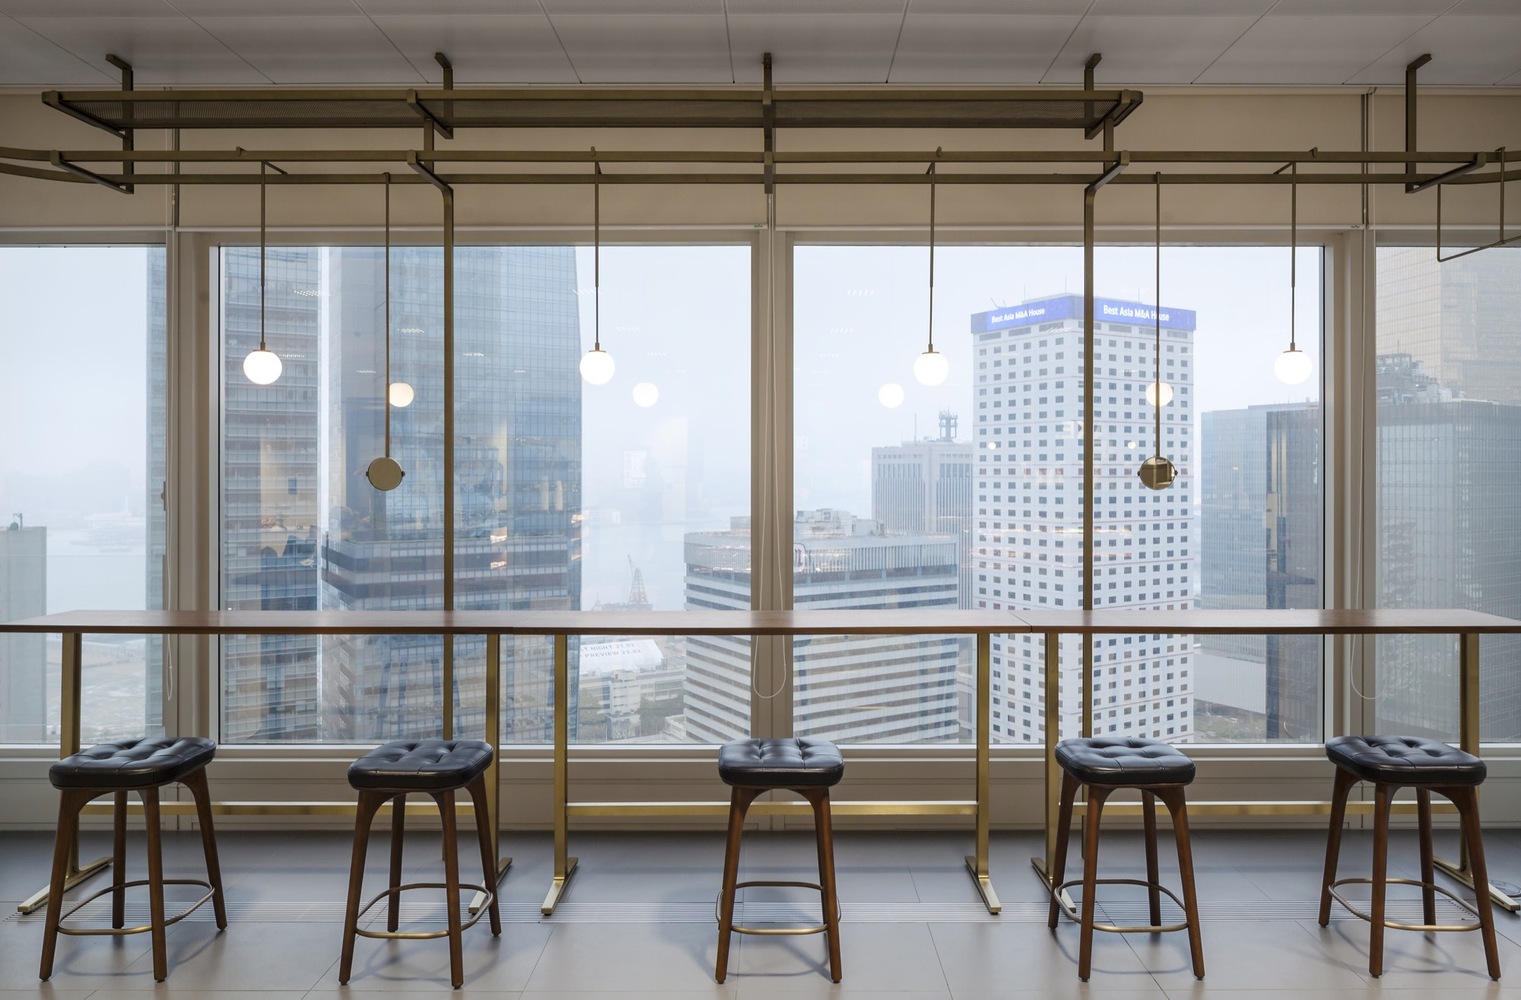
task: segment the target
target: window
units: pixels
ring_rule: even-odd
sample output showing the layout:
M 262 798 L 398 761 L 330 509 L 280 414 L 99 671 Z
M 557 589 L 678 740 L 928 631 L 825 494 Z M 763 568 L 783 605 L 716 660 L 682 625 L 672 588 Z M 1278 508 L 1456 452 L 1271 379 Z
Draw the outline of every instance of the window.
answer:
M 1082 394 L 1083 372 L 1038 367 L 1051 356 L 1081 356 L 1084 335 L 1079 247 L 949 247 L 937 248 L 934 340 L 952 368 L 946 383 L 930 389 L 914 381 L 910 365 L 926 345 L 927 251 L 921 246 L 802 246 L 795 251 L 795 543 L 805 554 L 793 574 L 795 607 L 1080 608 L 1081 590 L 1041 578 L 1081 579 L 1083 440 L 1080 411 L 1056 423 L 1033 407 L 1048 393 Z M 1322 487 L 1318 381 L 1288 388 L 1273 378 L 1272 361 L 1287 344 L 1289 256 L 1275 247 L 1173 247 L 1163 251 L 1161 347 L 1165 364 L 1160 447 L 1147 388 L 1156 379 L 1158 318 L 1142 290 L 1156 287 L 1151 248 L 1099 248 L 1097 308 L 1106 402 L 1129 409 L 1098 410 L 1095 564 L 1103 607 L 1321 607 Z M 795 731 L 850 742 L 935 742 L 962 740 L 973 730 L 970 644 L 940 637 L 856 639 L 798 644 Z M 1321 645 L 1317 638 L 1179 637 L 1165 656 L 1159 643 L 1131 665 L 1137 685 L 1116 704 L 1136 720 L 1133 735 L 1160 736 L 1160 674 L 1201 663 L 1188 711 L 1174 714 L 1172 741 L 1315 741 L 1321 739 Z M 1319 248 L 1300 249 L 1298 344 L 1319 358 Z M 993 681 L 1011 692 L 1010 677 L 1043 668 L 1043 650 L 1035 644 L 992 655 Z M 1137 469 L 1160 448 L 1180 472 L 1172 488 L 1156 494 L 1139 483 Z M 972 587 L 972 547 L 1008 543 L 977 562 L 1014 586 L 1005 598 Z M 1039 494 L 1033 507 L 979 507 L 974 528 L 972 499 L 1006 487 Z M 1032 360 L 1031 368 L 985 368 L 972 364 L 987 349 Z M 1076 735 L 1080 719 L 1076 681 L 1063 698 L 1063 735 Z M 971 404 L 983 395 L 1004 396 L 1020 415 L 1012 421 Z M 1012 714 L 1011 696 L 1043 719 L 1039 695 L 996 695 L 993 709 Z M 1070 639 L 1061 662 L 1075 680 L 1081 661 L 1080 645 Z M 1038 727 L 997 739 L 1041 742 Z M 1119 667 L 1100 662 L 1101 683 Z
M 1516 569 L 1521 555 L 1521 515 L 1515 502 L 1515 485 L 1521 474 L 1521 347 L 1516 290 L 1521 279 L 1521 249 L 1494 248 L 1440 264 L 1432 247 L 1380 247 L 1377 256 L 1377 505 L 1378 605 L 1384 607 L 1455 607 L 1521 617 L 1521 592 Z M 1457 649 L 1451 637 L 1394 636 L 1378 639 L 1376 725 L 1386 730 L 1457 738 Z M 1511 672 L 1521 647 L 1515 636 L 1487 636 L 1481 641 L 1481 732 L 1487 743 L 1521 741 L 1521 689 Z
M 0 409 L 7 429 L 0 468 L 0 620 L 89 608 L 147 609 L 163 607 L 164 516 L 162 502 L 165 436 L 165 256 L 162 247 L 122 246 L 0 247 L 0 296 L 7 302 L 8 318 L 0 336 Z M 162 642 L 157 637 L 96 635 L 84 638 L 81 741 L 85 744 L 162 730 Z M 58 635 L 0 635 L 0 743 L 57 742 L 61 653 Z
M 733 563 L 689 564 L 694 532 L 738 533 L 748 512 L 749 249 L 742 247 L 621 247 L 602 250 L 601 341 L 618 365 L 613 382 L 590 387 L 577 375 L 577 363 L 593 339 L 591 252 L 570 247 L 459 247 L 455 261 L 454 584 L 456 609 L 681 608 L 748 600 L 748 572 Z M 286 366 L 278 383 L 256 387 L 241 374 L 241 358 L 260 341 L 259 249 L 227 248 L 222 253 L 222 586 L 224 606 L 242 608 L 400 609 L 442 607 L 444 542 L 442 256 L 438 247 L 392 248 L 390 373 L 414 389 L 411 405 L 390 409 L 390 453 L 407 473 L 400 487 L 384 494 L 369 485 L 364 469 L 385 451 L 384 257 L 379 247 L 272 247 L 267 250 L 266 340 Z M 434 735 L 441 726 L 445 648 L 439 636 L 244 636 L 224 640 L 222 666 L 223 740 L 259 743 L 379 740 Z M 694 638 L 608 638 L 576 642 L 572 652 L 572 739 L 581 742 L 704 741 L 747 728 L 748 714 L 700 725 L 715 686 L 689 664 L 732 659 Z M 541 637 L 503 641 L 504 743 L 544 743 L 552 737 L 552 644 Z M 484 641 L 459 639 L 452 648 L 456 732 L 480 732 L 484 716 Z

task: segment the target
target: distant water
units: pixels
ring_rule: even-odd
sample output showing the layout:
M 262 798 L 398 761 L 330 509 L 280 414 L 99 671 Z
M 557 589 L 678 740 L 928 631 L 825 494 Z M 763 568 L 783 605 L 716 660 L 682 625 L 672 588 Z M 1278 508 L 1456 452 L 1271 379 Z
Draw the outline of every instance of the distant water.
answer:
M 47 613 L 84 609 L 141 609 L 146 607 L 147 552 L 145 539 L 103 536 L 98 529 L 57 530 L 48 528 Z

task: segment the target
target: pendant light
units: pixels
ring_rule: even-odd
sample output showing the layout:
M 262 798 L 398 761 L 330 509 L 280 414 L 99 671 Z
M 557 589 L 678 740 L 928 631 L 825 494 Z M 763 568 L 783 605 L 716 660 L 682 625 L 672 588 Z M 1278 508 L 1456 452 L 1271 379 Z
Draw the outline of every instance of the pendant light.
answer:
M 1160 287 L 1161 243 L 1160 172 L 1155 177 L 1155 253 L 1154 360 L 1154 381 L 1148 388 L 1148 401 L 1152 403 L 1155 412 L 1154 439 L 1154 455 L 1143 462 L 1137 476 L 1147 488 L 1161 491 L 1173 483 L 1177 475 L 1176 467 L 1166 458 L 1161 455 L 1161 410 L 1171 398 L 1171 389 L 1161 382 Z
M 927 172 L 930 178 L 929 273 L 929 315 L 927 348 L 914 362 L 913 371 L 917 380 L 928 387 L 942 384 L 948 376 L 949 365 L 945 357 L 934 349 L 933 338 L 934 278 L 936 163 L 932 161 Z M 938 146 L 936 156 L 941 152 Z
M 582 358 L 579 364 L 579 371 L 585 381 L 592 385 L 604 385 L 613 378 L 615 367 L 613 359 L 600 345 L 600 163 L 594 159 L 594 346 Z M 595 157 L 595 146 L 591 150 Z
M 1297 347 L 1296 339 L 1297 231 L 1297 161 L 1291 165 L 1291 292 L 1290 315 L 1290 343 L 1288 349 L 1281 353 L 1274 362 L 1274 373 L 1279 380 L 1288 385 L 1298 385 L 1306 381 L 1311 373 L 1311 361 L 1308 355 Z
M 366 477 L 374 488 L 383 492 L 393 490 L 402 482 L 405 474 L 401 467 L 390 455 L 390 408 L 399 388 L 405 390 L 405 401 L 393 405 L 404 406 L 411 402 L 413 395 L 411 386 L 405 382 L 390 383 L 390 333 L 391 327 L 390 304 L 390 197 L 391 174 L 387 171 L 384 175 L 385 191 L 384 309 L 384 380 L 387 387 L 387 402 L 384 408 L 384 455 L 372 461 L 366 471 Z
M 248 354 L 243 361 L 243 371 L 250 381 L 259 385 L 273 384 L 281 375 L 283 368 L 280 358 L 266 347 L 265 317 L 266 309 L 266 251 L 267 247 L 266 230 L 266 163 L 261 160 L 260 167 L 260 341 L 258 349 Z

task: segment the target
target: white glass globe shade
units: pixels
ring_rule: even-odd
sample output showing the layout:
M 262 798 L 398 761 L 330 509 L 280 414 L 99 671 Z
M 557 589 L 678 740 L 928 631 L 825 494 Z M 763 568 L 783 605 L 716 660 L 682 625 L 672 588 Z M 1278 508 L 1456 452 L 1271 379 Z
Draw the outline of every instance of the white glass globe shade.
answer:
M 931 350 L 927 350 L 917 357 L 913 366 L 913 371 L 916 378 L 920 383 L 929 386 L 936 386 L 942 384 L 947 378 L 949 371 L 949 365 L 944 356 L 938 352 Z
M 659 399 L 659 389 L 655 384 L 648 382 L 640 382 L 634 386 L 631 393 L 633 400 L 638 406 L 647 408 L 656 404 Z
M 1311 373 L 1311 360 L 1305 352 L 1296 348 L 1292 348 L 1280 354 L 1274 362 L 1274 373 L 1281 382 L 1290 385 L 1297 385 L 1306 381 Z
M 895 408 L 901 405 L 905 398 L 905 393 L 901 385 L 894 383 L 887 383 L 880 387 L 878 394 L 879 403 L 886 408 Z
M 243 370 L 247 378 L 252 382 L 259 385 L 269 385 L 279 379 L 284 366 L 276 354 L 267 350 L 260 349 L 249 353 L 244 359 Z
M 405 382 L 398 381 L 390 384 L 388 390 L 388 399 L 391 406 L 399 408 L 407 407 L 413 402 L 415 395 L 413 387 Z
M 1145 391 L 1145 397 L 1149 406 L 1167 406 L 1173 400 L 1173 389 L 1167 382 L 1160 383 L 1154 382 L 1147 385 Z M 1158 400 L 1158 385 L 1160 385 L 1160 404 Z
M 593 385 L 603 385 L 610 381 L 614 375 L 615 367 L 614 361 L 608 353 L 600 349 L 594 349 L 587 352 L 580 361 L 579 368 L 580 373 L 585 381 Z

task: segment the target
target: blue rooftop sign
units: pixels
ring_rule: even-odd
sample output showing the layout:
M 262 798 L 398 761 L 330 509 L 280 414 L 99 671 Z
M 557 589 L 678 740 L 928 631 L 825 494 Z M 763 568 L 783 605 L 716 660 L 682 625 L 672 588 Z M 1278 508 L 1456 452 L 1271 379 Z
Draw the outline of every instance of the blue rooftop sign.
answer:
M 975 334 L 1071 319 L 1081 320 L 1083 313 L 1083 297 L 1079 295 L 1064 295 L 975 314 L 971 318 L 971 332 Z M 1094 298 L 1094 316 L 1098 322 L 1113 322 L 1151 326 L 1157 322 L 1156 308 L 1149 304 L 1102 298 Z M 1193 331 L 1196 327 L 1196 311 L 1162 306 L 1159 325 L 1170 329 Z

